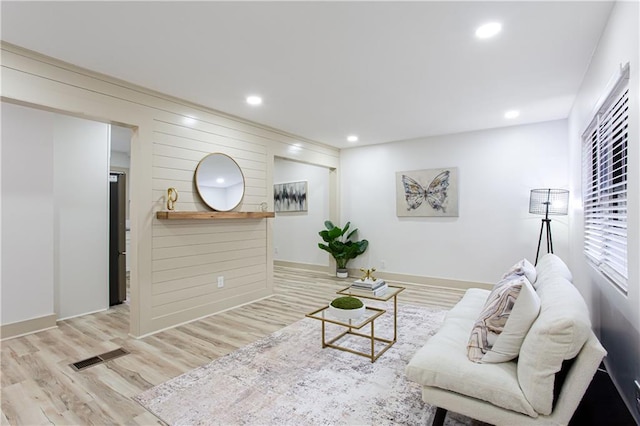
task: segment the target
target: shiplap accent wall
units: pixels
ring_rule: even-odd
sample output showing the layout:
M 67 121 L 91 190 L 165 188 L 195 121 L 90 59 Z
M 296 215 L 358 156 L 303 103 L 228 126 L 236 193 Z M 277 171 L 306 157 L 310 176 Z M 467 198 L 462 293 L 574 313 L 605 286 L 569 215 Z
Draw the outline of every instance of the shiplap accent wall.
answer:
M 168 187 L 175 187 L 179 191 L 178 210 L 209 210 L 199 199 L 192 180 L 196 165 L 207 153 L 218 152 L 228 154 L 238 162 L 246 179 L 245 196 L 237 211 L 257 211 L 263 201 L 273 210 L 272 175 L 274 156 L 320 165 L 331 169 L 331 219 L 338 220 L 339 150 L 237 118 L 105 76 L 2 42 L 2 100 L 14 102 L 127 126 L 134 129 L 131 154 L 131 335 L 140 336 L 271 295 L 273 286 L 271 219 L 245 219 L 217 221 L 163 221 L 155 218 L 155 212 L 165 209 L 165 195 Z M 225 287 L 217 288 L 217 276 L 225 276 Z
M 242 299 L 243 294 L 261 298 L 270 294 L 270 269 L 267 257 L 268 228 L 266 220 L 198 221 L 166 221 L 154 219 L 152 248 L 152 304 L 151 313 L 154 321 L 165 326 L 180 320 L 190 310 L 195 317 L 205 315 L 224 299 Z M 211 210 L 201 200 L 193 183 L 194 172 L 200 160 L 212 152 L 226 153 L 238 163 L 245 178 L 245 195 L 237 211 L 258 211 L 261 203 L 268 201 L 268 168 L 267 141 L 233 128 L 226 128 L 206 121 L 191 118 L 183 119 L 174 115 L 161 120 L 154 120 L 153 145 L 153 199 L 157 200 L 156 211 L 165 209 L 167 187 L 176 187 L 179 194 L 176 210 L 195 211 Z M 218 288 L 218 276 L 224 277 L 224 287 Z

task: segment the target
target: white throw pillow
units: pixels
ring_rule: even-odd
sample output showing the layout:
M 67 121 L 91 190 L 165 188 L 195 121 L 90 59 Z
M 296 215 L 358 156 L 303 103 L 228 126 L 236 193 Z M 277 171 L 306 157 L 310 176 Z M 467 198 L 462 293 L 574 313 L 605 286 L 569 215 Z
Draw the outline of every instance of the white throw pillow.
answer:
M 524 275 L 534 287 L 537 277 L 537 272 L 536 267 L 532 264 L 526 259 L 522 259 L 511 267 L 502 277 L 503 280 L 511 276 L 516 275 Z
M 540 312 L 540 301 L 533 287 L 524 275 L 512 275 L 496 285 L 488 297 L 482 310 L 472 329 L 468 344 L 468 356 L 471 361 L 485 363 L 497 363 L 504 362 L 514 359 L 518 356 L 523 341 L 528 331 Z

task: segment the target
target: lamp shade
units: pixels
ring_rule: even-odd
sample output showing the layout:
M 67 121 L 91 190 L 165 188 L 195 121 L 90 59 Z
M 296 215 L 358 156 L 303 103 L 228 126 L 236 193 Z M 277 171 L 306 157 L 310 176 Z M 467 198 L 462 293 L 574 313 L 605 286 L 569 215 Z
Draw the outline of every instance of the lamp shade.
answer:
M 567 215 L 568 213 L 569 191 L 561 189 L 532 189 L 530 195 L 529 212 L 534 214 L 549 215 Z

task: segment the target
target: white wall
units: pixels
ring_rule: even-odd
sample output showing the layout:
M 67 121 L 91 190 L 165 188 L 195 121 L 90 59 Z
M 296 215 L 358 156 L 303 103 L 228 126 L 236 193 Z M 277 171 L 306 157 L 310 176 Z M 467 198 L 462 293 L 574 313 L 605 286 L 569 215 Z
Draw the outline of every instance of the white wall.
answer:
M 1 324 L 8 324 L 43 317 L 54 313 L 53 249 L 54 245 L 53 220 L 53 146 L 50 138 L 53 131 L 53 116 L 49 113 L 2 102 L 2 168 L 2 248 Z
M 2 166 L 3 182 L 3 214 L 2 325 L 53 314 L 62 319 L 108 308 L 108 126 L 105 124 L 2 102 L 2 143 L 5 153 Z
M 307 203 L 309 211 L 303 212 L 278 212 L 273 222 L 274 248 L 274 260 L 325 266 L 329 266 L 329 255 L 316 246 L 321 240 L 317 233 L 324 228 L 324 221 L 329 219 L 329 172 L 328 168 L 287 160 L 280 158 L 274 158 L 274 184 L 290 182 L 307 181 L 308 185 Z
M 109 128 L 107 124 L 56 114 L 54 120 L 53 147 L 54 215 L 55 263 L 56 314 L 62 319 L 108 308 L 108 217 Z
M 633 380 L 640 380 L 640 269 L 640 172 L 639 119 L 640 113 L 639 98 L 640 88 L 639 33 L 640 23 L 638 2 L 616 2 L 606 27 L 581 86 L 569 118 L 571 177 L 571 188 L 575 201 L 570 233 L 571 251 L 570 265 L 574 273 L 574 282 L 586 299 L 590 308 L 595 329 L 608 352 L 605 363 L 610 374 L 621 392 L 636 420 L 640 423 L 640 413 L 635 409 Z M 622 64 L 630 62 L 630 91 L 628 165 L 628 256 L 629 290 L 626 296 L 616 289 L 586 261 L 583 251 L 583 216 L 581 194 L 581 136 L 591 120 L 598 100 L 605 95 L 607 84 Z
M 115 151 L 111 151 L 110 156 L 110 165 L 113 167 L 123 169 L 129 169 L 130 165 L 130 158 L 128 154 L 123 152 Z
M 494 283 L 506 269 L 521 258 L 535 259 L 541 217 L 528 213 L 529 191 L 534 188 L 568 188 L 568 153 L 566 120 L 530 125 L 434 137 L 396 143 L 343 150 L 341 154 L 341 215 L 343 223 L 348 220 L 360 229 L 359 237 L 369 239 L 369 250 L 350 264 L 351 268 L 374 266 L 379 270 L 412 275 L 475 282 Z M 457 166 L 459 174 L 459 217 L 441 218 L 396 217 L 395 172 Z M 567 258 L 568 216 L 553 218 L 552 225 L 555 254 Z

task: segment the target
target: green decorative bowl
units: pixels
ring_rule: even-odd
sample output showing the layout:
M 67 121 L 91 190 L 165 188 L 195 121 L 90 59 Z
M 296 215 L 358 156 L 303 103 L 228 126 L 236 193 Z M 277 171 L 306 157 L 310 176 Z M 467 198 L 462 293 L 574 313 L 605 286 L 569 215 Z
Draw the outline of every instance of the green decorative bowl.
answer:
M 350 296 L 345 296 L 333 300 L 329 306 L 329 310 L 333 316 L 341 320 L 352 320 L 360 318 L 364 315 L 366 308 L 361 300 Z

